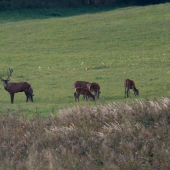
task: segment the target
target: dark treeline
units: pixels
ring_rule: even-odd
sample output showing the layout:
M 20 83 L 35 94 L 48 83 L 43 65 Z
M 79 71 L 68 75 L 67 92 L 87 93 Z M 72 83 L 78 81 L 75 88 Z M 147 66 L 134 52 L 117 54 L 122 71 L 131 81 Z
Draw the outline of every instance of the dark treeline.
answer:
M 119 6 L 139 5 L 141 5 L 157 4 L 161 3 L 170 2 L 170 0 L 61 0 L 63 1 L 59 0 L 0 0 L 0 10 L 19 9 L 35 9 L 40 8 L 38 9 L 45 8 L 55 8 L 62 7 L 66 8 L 75 7 L 89 6 L 93 5 L 98 6 L 103 6 L 112 5 L 116 7 Z

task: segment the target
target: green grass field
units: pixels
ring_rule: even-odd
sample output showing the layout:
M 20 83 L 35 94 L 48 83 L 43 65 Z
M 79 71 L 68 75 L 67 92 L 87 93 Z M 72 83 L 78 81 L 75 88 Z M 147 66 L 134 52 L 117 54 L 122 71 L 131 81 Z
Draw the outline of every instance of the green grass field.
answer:
M 150 99 L 159 98 L 162 96 L 170 96 L 170 83 L 169 79 L 170 75 L 170 34 L 169 30 L 170 26 L 170 3 L 158 5 L 139 7 L 133 7 L 114 9 L 108 8 L 103 9 L 92 8 L 79 10 L 75 9 L 53 9 L 26 11 L 12 11 L 0 12 L 0 35 L 1 39 L 0 44 L 0 77 L 6 78 L 8 74 L 8 67 L 12 67 L 14 71 L 11 77 L 11 82 L 17 82 L 26 81 L 30 83 L 34 90 L 34 103 L 30 102 L 26 103 L 26 98 L 24 93 L 15 94 L 14 101 L 14 105 L 10 104 L 10 95 L 3 88 L 3 84 L 0 82 L 0 111 L 4 112 L 9 109 L 13 112 L 21 112 L 25 114 L 38 114 L 46 115 L 50 112 L 55 113 L 60 109 L 71 107 L 79 105 L 83 106 L 87 103 L 95 106 L 112 102 L 129 102 L 134 99 L 138 99 L 145 100 L 146 97 Z M 74 92 L 72 85 L 77 80 L 96 82 L 101 86 L 101 92 L 100 99 L 95 102 L 91 100 L 87 102 L 81 100 L 75 103 L 73 94 Z M 124 99 L 124 88 L 123 83 L 126 78 L 134 79 L 136 87 L 140 89 L 140 95 L 136 98 L 132 92 L 130 99 Z

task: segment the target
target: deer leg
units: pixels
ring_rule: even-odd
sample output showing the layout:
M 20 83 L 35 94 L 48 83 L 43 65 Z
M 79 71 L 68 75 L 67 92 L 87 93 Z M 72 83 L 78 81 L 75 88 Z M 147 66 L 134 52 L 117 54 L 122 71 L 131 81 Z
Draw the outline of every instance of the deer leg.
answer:
M 129 87 L 127 90 L 127 97 L 128 99 L 129 91 Z
M 28 95 L 30 94 L 25 92 L 26 97 L 26 101 L 27 103 L 30 96 Z
M 86 98 L 86 102 L 87 100 L 87 94 L 85 96 Z
M 79 102 L 79 96 L 81 95 L 75 92 L 76 93 L 75 96 L 75 101 L 76 103 L 76 98 L 77 98 Z
M 11 98 L 11 102 L 13 105 L 14 93 L 10 93 Z
M 33 96 L 35 96 L 31 93 L 29 93 L 29 97 L 30 101 L 34 102 L 33 101 Z
M 28 94 L 26 97 L 26 99 L 27 97 L 26 102 L 28 102 L 29 96 Z
M 96 92 L 97 91 L 93 90 L 94 96 L 97 96 Z
M 74 93 L 75 101 L 76 103 L 76 92 Z
M 31 93 L 30 98 L 33 103 L 33 95 Z
M 125 99 L 126 97 L 126 86 L 125 88 Z
M 78 101 L 79 101 L 79 97 L 80 95 L 79 93 L 77 99 L 78 97 Z
M 75 103 L 76 101 L 77 95 L 75 91 L 74 95 L 75 97 Z
M 99 100 L 99 90 L 97 90 L 97 97 Z

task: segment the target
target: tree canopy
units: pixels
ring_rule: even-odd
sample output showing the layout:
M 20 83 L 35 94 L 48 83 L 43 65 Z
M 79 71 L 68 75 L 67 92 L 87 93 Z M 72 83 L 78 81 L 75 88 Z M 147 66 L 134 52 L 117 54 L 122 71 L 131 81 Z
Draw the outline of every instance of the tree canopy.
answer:
M 19 9 L 30 9 L 53 8 L 62 7 L 67 8 L 74 7 L 91 6 L 89 5 L 101 6 L 112 5 L 116 7 L 119 6 L 139 5 L 141 5 L 157 4 L 161 3 L 170 2 L 170 0 L 61 0 L 28 0 L 0 0 L 0 10 Z

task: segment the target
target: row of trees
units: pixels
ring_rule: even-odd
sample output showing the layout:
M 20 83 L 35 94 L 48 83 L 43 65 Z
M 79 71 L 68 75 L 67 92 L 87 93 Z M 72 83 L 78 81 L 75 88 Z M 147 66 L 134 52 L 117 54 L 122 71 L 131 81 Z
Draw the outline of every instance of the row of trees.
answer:
M 110 5 L 118 6 L 127 5 L 125 6 L 132 5 L 141 5 L 156 4 L 168 2 L 170 2 L 170 0 L 61 0 L 63 1 L 59 0 L 0 0 L 0 10 L 13 9 L 19 9 L 38 8 L 49 8 L 54 7 L 52 8 L 59 7 L 63 7 L 67 8 L 72 7 L 79 7 L 91 5 L 101 6 Z

